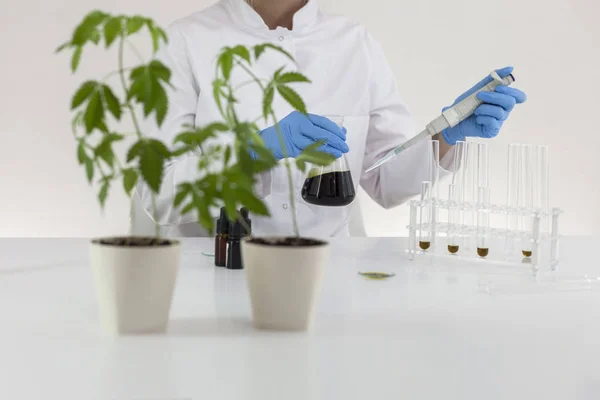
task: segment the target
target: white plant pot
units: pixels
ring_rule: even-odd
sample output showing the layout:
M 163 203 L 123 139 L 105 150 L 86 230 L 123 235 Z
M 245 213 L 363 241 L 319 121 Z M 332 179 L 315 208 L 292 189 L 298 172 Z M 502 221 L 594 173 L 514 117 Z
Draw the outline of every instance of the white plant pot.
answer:
M 126 334 L 162 332 L 166 330 L 180 259 L 180 247 L 179 242 L 171 240 L 169 245 L 151 247 L 147 246 L 133 247 L 101 244 L 97 239 L 90 243 L 91 262 L 94 278 L 101 323 L 107 332 L 114 334 Z
M 325 268 L 329 260 L 330 249 L 328 243 L 322 241 L 320 245 L 306 246 L 280 246 L 254 243 L 250 240 L 242 241 L 242 255 L 251 302 L 254 324 L 259 329 L 286 330 L 302 331 L 310 328 L 320 292 Z

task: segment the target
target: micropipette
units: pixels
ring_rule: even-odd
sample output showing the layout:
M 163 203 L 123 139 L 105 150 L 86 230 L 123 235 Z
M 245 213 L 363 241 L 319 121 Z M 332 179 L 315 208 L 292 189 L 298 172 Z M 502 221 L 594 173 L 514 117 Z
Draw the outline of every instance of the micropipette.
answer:
M 426 129 L 403 144 L 391 150 L 384 156 L 367 169 L 365 172 L 369 172 L 377 168 L 391 160 L 397 155 L 420 141 L 443 131 L 444 129 L 455 126 L 462 121 L 472 115 L 477 107 L 483 103 L 477 98 L 477 94 L 484 91 L 493 92 L 497 86 L 502 85 L 508 86 L 515 81 L 514 77 L 511 73 L 502 79 L 494 70 L 490 75 L 492 81 L 485 86 L 470 95 L 455 105 L 447 109 L 439 116 L 427 125 Z

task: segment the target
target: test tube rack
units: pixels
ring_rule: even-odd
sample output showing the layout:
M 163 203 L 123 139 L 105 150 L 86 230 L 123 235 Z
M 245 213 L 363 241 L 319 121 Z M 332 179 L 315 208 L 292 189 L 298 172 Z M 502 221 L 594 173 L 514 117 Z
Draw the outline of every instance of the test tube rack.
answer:
M 547 148 L 538 145 L 538 157 L 530 157 L 531 145 L 509 145 L 509 157 L 507 201 L 505 205 L 489 203 L 489 181 L 487 144 L 459 142 L 456 149 L 453 177 L 449 189 L 448 199 L 440 199 L 438 182 L 439 170 L 439 142 L 431 140 L 428 158 L 429 170 L 428 180 L 422 182 L 421 199 L 410 201 L 410 222 L 408 226 L 409 236 L 407 252 L 412 261 L 419 255 L 477 262 L 495 265 L 522 267 L 526 265 L 532 267 L 535 272 L 542 267 L 552 271 L 557 268 L 559 253 L 559 217 L 562 212 L 559 208 L 548 209 L 548 178 Z M 490 227 L 490 219 L 504 222 L 505 228 Z M 465 193 L 470 190 L 470 197 Z

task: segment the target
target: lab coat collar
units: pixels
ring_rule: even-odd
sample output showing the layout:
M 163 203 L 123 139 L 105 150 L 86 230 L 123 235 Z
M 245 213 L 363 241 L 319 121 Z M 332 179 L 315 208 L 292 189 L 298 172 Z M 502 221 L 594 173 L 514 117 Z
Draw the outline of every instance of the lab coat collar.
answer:
M 228 0 L 231 12 L 238 22 L 242 23 L 244 27 L 255 30 L 260 30 L 269 31 L 269 29 L 264 22 L 260 15 L 244 0 Z M 299 10 L 295 14 L 293 18 L 293 32 L 301 31 L 313 24 L 317 18 L 319 11 L 318 0 L 308 0 L 306 4 Z M 276 28 L 280 30 L 284 28 Z

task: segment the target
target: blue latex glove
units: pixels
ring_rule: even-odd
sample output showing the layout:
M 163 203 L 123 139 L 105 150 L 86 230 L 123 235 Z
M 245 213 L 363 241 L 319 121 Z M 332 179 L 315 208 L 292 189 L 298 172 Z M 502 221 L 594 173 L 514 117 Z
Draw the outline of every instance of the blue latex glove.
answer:
M 346 141 L 346 129 L 340 127 L 332 121 L 324 117 L 308 113 L 308 117 L 300 112 L 294 111 L 279 122 L 279 126 L 281 130 L 286 148 L 288 157 L 297 157 L 303 149 L 319 140 L 325 140 L 327 143 L 318 150 L 334 155 L 337 159 L 350 150 L 345 141 Z M 278 160 L 282 159 L 284 155 L 280 140 L 275 125 L 265 129 L 260 133 L 264 141 L 266 146 Z
M 477 96 L 483 103 L 476 109 L 472 115 L 454 127 L 445 129 L 442 134 L 447 143 L 453 145 L 458 141 L 465 140 L 466 137 L 473 137 L 492 138 L 497 136 L 503 124 L 516 104 L 522 103 L 526 101 L 526 94 L 520 90 L 511 87 L 499 85 L 494 92 L 481 92 Z M 488 76 L 462 95 L 456 99 L 452 106 L 456 104 L 483 87 L 492 81 L 492 78 Z M 513 67 L 507 67 L 495 71 L 503 78 L 513 72 Z M 450 107 L 444 107 L 444 111 Z

